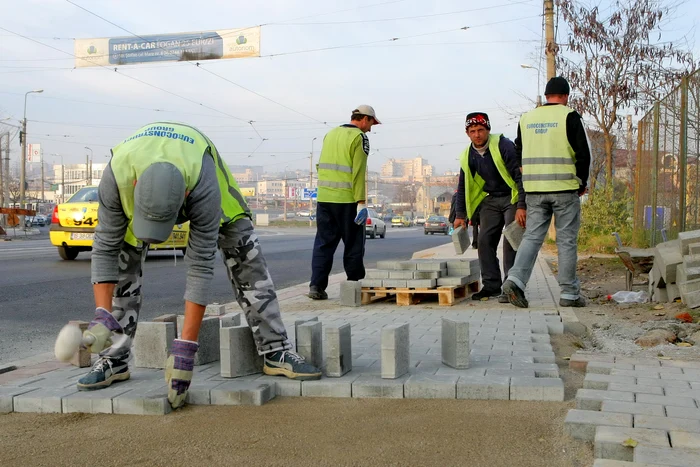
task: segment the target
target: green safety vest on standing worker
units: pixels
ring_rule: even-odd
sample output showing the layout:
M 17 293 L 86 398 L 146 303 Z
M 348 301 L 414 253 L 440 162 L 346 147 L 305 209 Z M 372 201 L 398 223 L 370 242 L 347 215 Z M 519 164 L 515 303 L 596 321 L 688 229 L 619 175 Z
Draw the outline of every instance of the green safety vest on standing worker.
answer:
M 318 202 L 337 203 L 354 203 L 365 198 L 365 177 L 367 158 L 369 151 L 369 140 L 361 130 L 353 125 L 344 125 L 333 129 L 325 136 L 322 150 L 317 168 L 318 174 Z
M 563 105 L 545 105 L 528 112 L 522 116 L 519 123 L 522 143 L 522 177 L 525 193 L 540 192 L 552 192 L 575 191 L 580 188 L 580 179 L 576 176 L 575 153 L 568 140 L 566 129 L 566 121 L 569 114 L 575 110 Z
M 478 173 L 472 174 L 468 162 L 471 145 L 460 156 L 460 165 L 465 175 L 465 192 L 467 212 L 467 218 L 471 219 L 478 206 L 488 194 L 483 189 L 485 181 Z M 492 134 L 489 136 L 488 149 L 499 173 L 508 186 L 510 187 L 512 192 L 511 203 L 516 204 L 518 200 L 518 189 L 517 185 L 509 173 L 506 167 L 499 149 L 499 142 L 502 134 Z
M 183 176 L 188 194 L 195 188 L 199 180 L 204 153 L 208 152 L 214 159 L 218 183 L 221 194 L 221 225 L 245 217 L 250 217 L 250 211 L 231 172 L 220 157 L 213 143 L 202 133 L 193 127 L 169 122 L 156 122 L 143 127 L 112 149 L 111 167 L 118 186 L 122 208 L 130 221 L 124 241 L 136 247 L 141 243 L 133 234 L 134 188 L 135 182 L 151 164 L 159 162 L 169 162 L 179 169 Z

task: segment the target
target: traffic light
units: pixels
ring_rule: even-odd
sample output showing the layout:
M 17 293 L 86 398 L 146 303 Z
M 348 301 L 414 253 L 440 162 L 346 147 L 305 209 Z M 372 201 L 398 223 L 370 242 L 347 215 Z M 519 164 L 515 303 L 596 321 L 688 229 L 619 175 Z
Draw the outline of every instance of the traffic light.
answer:
M 21 129 L 19 132 L 19 144 L 22 145 L 24 134 L 24 133 Z

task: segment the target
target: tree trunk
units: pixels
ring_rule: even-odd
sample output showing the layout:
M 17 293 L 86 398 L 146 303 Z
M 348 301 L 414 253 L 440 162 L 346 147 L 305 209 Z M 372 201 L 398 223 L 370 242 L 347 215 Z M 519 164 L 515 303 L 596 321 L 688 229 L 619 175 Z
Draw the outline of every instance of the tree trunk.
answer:
M 604 132 L 604 143 L 606 158 L 606 185 L 612 187 L 614 186 L 613 177 L 613 140 L 612 135 L 608 132 Z M 612 197 L 612 190 L 610 195 Z

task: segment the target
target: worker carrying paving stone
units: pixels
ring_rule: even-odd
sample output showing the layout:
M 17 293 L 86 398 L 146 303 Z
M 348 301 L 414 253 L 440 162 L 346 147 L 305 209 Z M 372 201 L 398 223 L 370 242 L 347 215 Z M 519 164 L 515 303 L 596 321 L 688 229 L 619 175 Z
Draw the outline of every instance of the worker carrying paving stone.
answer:
M 365 277 L 365 270 L 363 262 L 365 243 L 365 225 L 368 215 L 365 184 L 367 160 L 370 150 L 369 140 L 365 133 L 369 132 L 373 125 L 380 124 L 372 107 L 368 105 L 360 105 L 351 112 L 351 121 L 329 131 L 324 138 L 323 145 L 318 165 L 317 230 L 314 243 L 312 261 L 312 273 L 308 296 L 315 300 L 324 300 L 328 298 L 326 291 L 333 261 L 333 256 L 340 241 L 344 243 L 343 266 L 349 281 L 359 281 Z
M 95 230 L 92 258 L 92 281 L 96 306 L 95 315 L 83 335 L 95 340 L 87 349 L 100 355 L 90 372 L 78 381 L 79 390 L 100 389 L 129 378 L 130 344 L 135 334 L 142 300 L 142 270 L 149 244 L 166 242 L 175 224 L 190 222 L 190 233 L 186 256 L 188 267 L 185 294 L 185 319 L 180 339 L 175 339 L 166 366 L 166 379 L 169 386 L 168 399 L 173 408 L 183 405 L 191 381 L 199 331 L 209 297 L 217 247 L 221 252 L 237 301 L 244 311 L 259 353 L 264 356 L 264 373 L 271 375 L 283 375 L 293 379 L 319 379 L 322 373 L 293 351 L 280 315 L 279 304 L 251 219 L 251 214 L 235 180 L 210 139 L 194 127 L 178 123 L 157 122 L 143 127 L 112 149 L 112 156 L 99 185 L 98 225 Z M 110 348 L 114 334 L 127 334 L 127 348 Z
M 491 297 L 499 297 L 499 302 L 508 303 L 507 297 L 503 296 L 501 289 L 503 281 L 497 251 L 504 226 L 516 220 L 524 227 L 526 219 L 525 194 L 522 187 L 520 167 L 513 142 L 500 134 L 491 134 L 491 126 L 488 114 L 481 112 L 474 112 L 467 115 L 465 127 L 472 144 L 463 152 L 460 161 L 461 167 L 458 186 L 455 227 L 467 227 L 465 219 L 473 219 L 479 210 L 479 237 L 477 246 L 483 286 L 480 291 L 471 296 L 475 301 Z M 506 277 L 515 260 L 515 252 L 508 241 L 503 238 L 503 254 L 504 270 Z

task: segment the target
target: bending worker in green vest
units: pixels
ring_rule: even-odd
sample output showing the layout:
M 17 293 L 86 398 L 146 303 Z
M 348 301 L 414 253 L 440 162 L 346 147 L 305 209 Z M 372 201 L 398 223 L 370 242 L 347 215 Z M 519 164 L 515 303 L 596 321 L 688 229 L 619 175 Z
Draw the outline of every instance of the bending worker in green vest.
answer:
M 326 291 L 335 251 L 341 239 L 344 244 L 343 264 L 348 280 L 358 281 L 364 278 L 365 270 L 363 262 L 365 239 L 365 225 L 368 215 L 365 199 L 365 185 L 367 158 L 369 154 L 369 141 L 365 133 L 370 131 L 372 126 L 380 123 L 373 108 L 367 105 L 361 105 L 351 112 L 351 123 L 333 129 L 326 134 L 318 164 L 317 227 L 312 259 L 312 276 L 310 282 L 309 297 L 315 300 L 324 300 L 328 298 Z
M 182 124 L 159 122 L 145 126 L 113 148 L 110 163 L 104 171 L 99 188 L 98 224 L 95 231 L 91 268 L 96 309 L 94 317 L 84 335 L 94 338 L 89 350 L 100 355 L 90 372 L 78 381 L 78 390 L 100 389 L 130 377 L 128 366 L 131 341 L 135 335 L 141 303 L 142 269 L 150 243 L 161 243 L 167 240 L 175 224 L 190 221 L 190 233 L 186 256 L 188 266 L 184 308 L 185 318 L 180 338 L 174 340 L 165 373 L 168 389 L 168 399 L 173 408 L 183 405 L 191 381 L 199 331 L 210 292 L 217 246 L 220 251 L 238 303 L 244 311 L 259 353 L 264 356 L 264 373 L 298 379 L 319 379 L 322 373 L 292 351 L 281 316 L 275 291 L 251 219 L 251 214 L 230 171 L 209 138 L 195 128 Z M 129 337 L 117 339 L 115 333 Z M 112 346 L 112 341 L 126 344 Z
M 460 158 L 461 167 L 458 189 L 455 228 L 460 226 L 467 227 L 465 219 L 472 219 L 479 208 L 479 237 L 477 247 L 483 287 L 480 291 L 471 296 L 475 300 L 498 296 L 500 302 L 507 303 L 506 297 L 502 295 L 501 287 L 503 280 L 497 253 L 498 244 L 501 240 L 503 227 L 516 220 L 524 227 L 526 216 L 525 195 L 522 188 L 520 167 L 515 152 L 513 143 L 502 135 L 490 133 L 491 126 L 487 113 L 475 112 L 467 115 L 465 126 L 467 134 L 472 142 Z M 504 270 L 506 277 L 515 259 L 515 251 L 504 237 L 503 242 L 503 256 Z
M 580 115 L 567 106 L 570 89 L 568 82 L 561 76 L 550 79 L 545 88 L 546 104 L 528 112 L 521 117 L 515 142 L 517 154 L 522 157 L 523 183 L 527 198 L 527 227 L 517 253 L 516 260 L 503 287 L 511 304 L 527 309 L 528 303 L 524 292 L 553 216 L 556 230 L 556 241 L 558 252 L 558 280 L 561 290 L 559 306 L 583 307 L 586 303 L 584 298 L 580 296 L 580 284 L 576 275 L 577 263 L 577 244 L 580 225 L 580 196 L 585 193 L 589 174 L 590 152 L 585 130 Z

